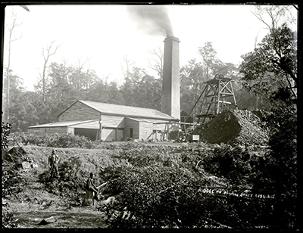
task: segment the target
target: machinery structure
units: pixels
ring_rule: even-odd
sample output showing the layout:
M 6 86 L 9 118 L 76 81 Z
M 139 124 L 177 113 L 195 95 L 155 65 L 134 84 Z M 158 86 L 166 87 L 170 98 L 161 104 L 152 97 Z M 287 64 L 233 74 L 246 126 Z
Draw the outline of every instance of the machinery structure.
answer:
M 230 78 L 226 78 L 222 75 L 217 74 L 214 78 L 203 83 L 204 87 L 201 93 L 195 103 L 189 115 L 193 118 L 194 122 L 201 124 L 205 123 L 220 113 L 225 109 L 236 108 L 237 106 L 232 83 L 234 81 Z

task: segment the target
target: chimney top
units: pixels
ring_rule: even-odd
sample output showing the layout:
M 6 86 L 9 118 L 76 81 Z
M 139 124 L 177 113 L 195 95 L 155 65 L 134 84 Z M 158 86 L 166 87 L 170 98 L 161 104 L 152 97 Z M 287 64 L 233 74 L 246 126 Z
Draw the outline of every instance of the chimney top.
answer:
M 179 38 L 172 36 L 167 36 L 164 41 L 165 42 L 169 40 L 173 40 L 179 42 L 180 42 Z

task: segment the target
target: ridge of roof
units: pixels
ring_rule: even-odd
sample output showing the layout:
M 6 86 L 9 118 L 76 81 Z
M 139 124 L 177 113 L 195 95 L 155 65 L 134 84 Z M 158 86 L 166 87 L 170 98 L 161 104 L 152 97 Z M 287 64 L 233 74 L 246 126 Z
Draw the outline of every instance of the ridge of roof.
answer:
M 150 108 L 146 108 L 138 107 L 123 105 L 113 104 L 100 102 L 85 100 L 77 100 L 80 102 L 92 108 L 101 113 L 110 114 L 121 115 L 137 117 L 150 118 L 160 119 L 179 120 L 175 118 L 158 110 Z
M 50 127 L 60 127 L 71 126 L 76 125 L 82 123 L 87 123 L 95 121 L 98 121 L 96 120 L 86 120 L 82 121 L 66 121 L 54 122 L 37 125 L 27 127 L 29 128 L 33 128 Z
M 145 110 L 147 109 L 156 111 L 160 112 L 160 111 L 155 109 L 149 108 L 139 107 L 126 105 L 116 104 L 107 103 L 94 101 L 86 100 L 78 100 L 78 101 L 83 103 L 85 104 L 92 103 L 101 104 L 115 106 L 120 106 L 139 109 Z M 97 108 L 96 110 L 98 110 Z M 165 114 L 164 112 L 163 114 Z

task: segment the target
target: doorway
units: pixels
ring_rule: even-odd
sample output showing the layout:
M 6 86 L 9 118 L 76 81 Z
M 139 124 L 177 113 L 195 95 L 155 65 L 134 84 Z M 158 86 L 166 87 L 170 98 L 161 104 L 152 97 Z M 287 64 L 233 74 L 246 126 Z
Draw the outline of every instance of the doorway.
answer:
M 74 132 L 75 135 L 84 136 L 93 141 L 95 141 L 97 138 L 98 133 L 98 129 L 88 129 L 80 128 L 76 128 L 75 127 Z

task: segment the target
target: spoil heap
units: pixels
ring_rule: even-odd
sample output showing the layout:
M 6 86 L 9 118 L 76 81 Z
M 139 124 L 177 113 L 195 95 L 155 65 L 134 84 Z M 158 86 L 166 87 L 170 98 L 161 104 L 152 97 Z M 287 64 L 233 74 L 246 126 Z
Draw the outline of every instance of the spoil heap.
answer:
M 210 143 L 236 143 L 252 145 L 253 144 L 263 145 L 267 143 L 268 137 L 266 130 L 261 127 L 261 121 L 256 115 L 251 112 L 242 110 L 236 110 L 232 111 L 225 111 L 218 115 L 213 119 L 209 122 L 208 122 L 204 128 L 197 129 L 197 133 L 199 133 L 201 137 Z

